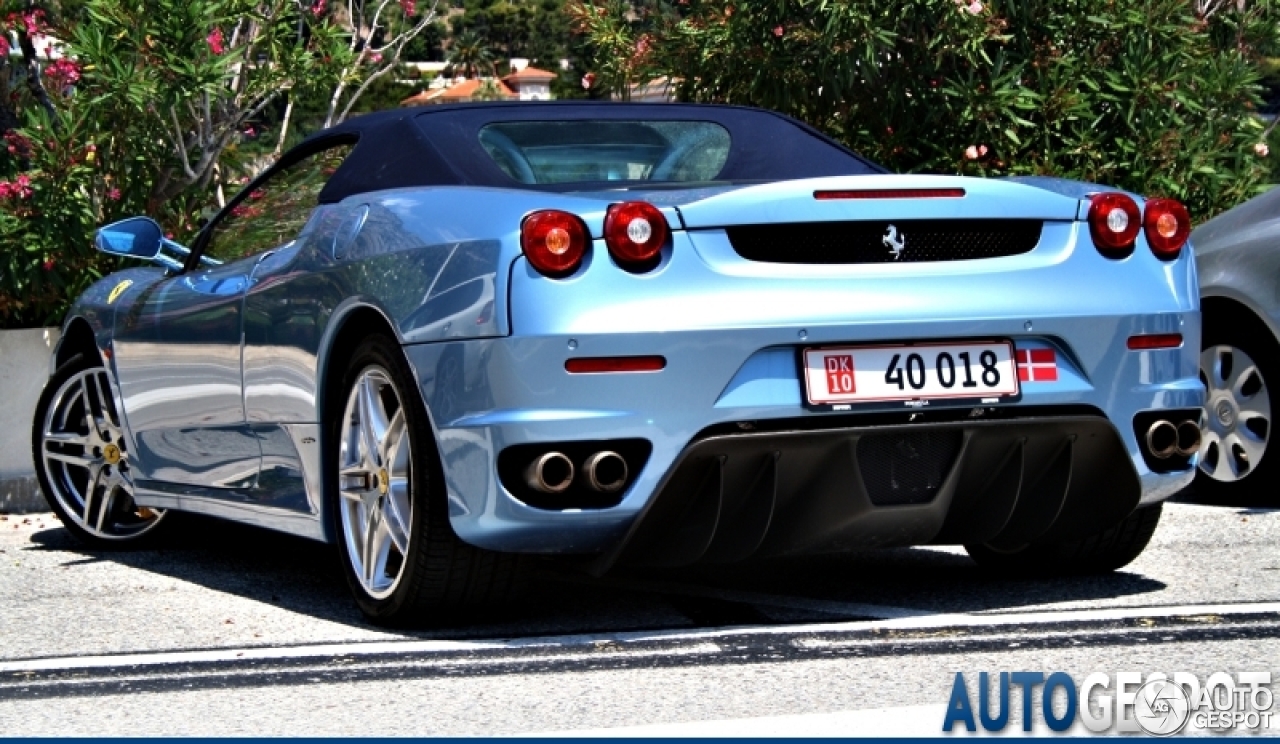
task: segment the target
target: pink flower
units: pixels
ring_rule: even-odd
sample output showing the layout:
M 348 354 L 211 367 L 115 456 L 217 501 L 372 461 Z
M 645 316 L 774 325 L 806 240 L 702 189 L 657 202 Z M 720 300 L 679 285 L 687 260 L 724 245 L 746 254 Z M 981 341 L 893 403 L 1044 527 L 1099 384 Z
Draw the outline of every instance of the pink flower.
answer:
M 988 148 L 984 145 L 978 145 L 978 156 L 985 157 L 988 152 Z
M 649 35 L 642 35 L 637 41 L 635 47 L 637 56 L 642 55 L 648 52 L 651 47 L 651 41 Z
M 777 25 L 773 30 L 773 34 L 775 37 L 780 38 L 785 35 L 785 28 L 781 25 Z
M 29 177 L 24 174 L 18 175 L 11 187 L 12 189 L 12 195 L 23 199 L 28 198 L 32 195 L 31 182 Z
M 76 63 L 66 58 L 60 58 L 45 68 L 44 74 L 49 81 L 51 86 L 59 90 L 63 90 L 77 83 L 81 77 L 80 69 Z
M 319 17 L 325 12 L 325 0 L 315 0 L 314 4 L 311 6 L 310 11 L 314 17 Z
M 106 192 L 106 196 L 109 200 L 114 201 L 119 201 L 121 198 L 121 191 L 117 188 L 111 188 Z
M 582 77 L 582 87 L 588 90 L 592 88 L 596 80 L 596 74 L 589 72 Z
M 255 128 L 252 125 L 244 127 L 243 134 L 248 137 L 252 137 L 255 136 L 256 132 Z
M 44 19 L 44 11 L 40 10 L 21 14 L 20 19 L 29 37 L 39 35 L 40 31 L 39 23 Z M 16 13 L 10 13 L 7 18 L 8 25 L 15 25 L 20 16 Z
M 1261 157 L 1267 157 L 1269 154 L 1269 148 L 1267 144 L 1261 142 L 1254 145 L 1254 150 L 1257 155 Z
M 20 157 L 29 157 L 31 153 L 31 144 L 29 140 L 23 136 L 15 132 L 9 132 L 4 135 L 8 153 Z
M 972 15 L 978 15 L 983 11 L 984 7 L 982 3 L 976 0 L 975 0 L 964 9 Z
M 13 186 L 9 183 L 5 181 L 0 181 L 0 199 L 6 199 L 10 198 L 14 195 Z
M 214 28 L 205 39 L 214 55 L 221 55 L 225 52 L 223 32 L 218 28 Z
M 52 271 L 55 265 L 55 262 L 53 258 L 47 258 L 42 262 L 42 267 L 45 272 L 49 272 Z
M 416 14 L 416 0 L 400 0 L 400 4 L 403 12 L 407 18 Z
M 977 147 L 972 145 L 965 149 L 964 153 L 964 157 L 969 160 L 976 160 L 980 155 Z
M 10 51 L 10 45 L 8 40 L 6 36 L 0 35 L 0 56 L 8 57 Z
M 378 64 L 382 61 L 383 57 L 380 53 L 374 52 L 369 55 L 369 61 L 373 64 Z

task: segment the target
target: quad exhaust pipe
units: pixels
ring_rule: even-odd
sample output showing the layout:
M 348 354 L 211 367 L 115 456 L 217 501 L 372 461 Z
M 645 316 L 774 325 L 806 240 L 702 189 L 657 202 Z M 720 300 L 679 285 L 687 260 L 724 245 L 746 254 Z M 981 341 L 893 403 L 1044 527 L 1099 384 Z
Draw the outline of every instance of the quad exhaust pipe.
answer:
M 622 489 L 627 482 L 628 470 L 626 462 L 618 453 L 611 451 L 602 451 L 593 454 L 587 458 L 583 466 L 588 486 L 593 490 L 600 493 L 614 493 Z
M 575 470 L 573 462 L 564 454 L 554 451 L 540 455 L 526 468 L 525 477 L 527 485 L 532 489 L 541 493 L 552 494 L 562 493 L 568 489 L 574 480 Z
M 1176 425 L 1170 421 L 1162 419 L 1152 423 L 1146 434 L 1146 444 L 1150 454 L 1159 459 L 1167 459 L 1175 455 L 1190 457 L 1199 450 L 1201 443 L 1201 432 L 1197 421 L 1185 420 Z

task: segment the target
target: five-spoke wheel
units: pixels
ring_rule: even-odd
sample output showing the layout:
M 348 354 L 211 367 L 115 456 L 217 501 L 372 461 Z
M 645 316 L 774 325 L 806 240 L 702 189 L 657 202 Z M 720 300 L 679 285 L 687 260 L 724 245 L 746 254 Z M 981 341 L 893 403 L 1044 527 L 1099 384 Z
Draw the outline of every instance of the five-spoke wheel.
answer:
M 411 497 L 411 471 L 413 456 L 402 399 L 387 370 L 377 366 L 369 366 L 361 371 L 350 391 L 342 422 L 339 449 L 339 486 L 342 539 L 353 569 L 365 591 L 375 599 L 385 598 L 394 591 L 404 572 L 412 533 L 413 501 Z
M 429 624 L 463 611 L 502 603 L 519 588 L 519 556 L 480 550 L 461 541 L 450 526 L 444 478 L 427 411 L 412 372 L 398 343 L 390 336 L 373 333 L 354 346 L 345 360 L 339 396 L 330 400 L 326 447 L 328 501 L 344 573 L 362 612 L 375 623 L 400 626 Z
M 140 538 L 157 527 L 164 517 L 164 511 L 138 506 L 134 500 L 133 473 L 122 422 L 106 370 L 99 366 L 69 364 L 55 373 L 42 395 L 36 410 L 33 435 L 33 453 L 41 485 L 47 500 L 69 530 L 85 541 L 98 544 L 115 544 Z

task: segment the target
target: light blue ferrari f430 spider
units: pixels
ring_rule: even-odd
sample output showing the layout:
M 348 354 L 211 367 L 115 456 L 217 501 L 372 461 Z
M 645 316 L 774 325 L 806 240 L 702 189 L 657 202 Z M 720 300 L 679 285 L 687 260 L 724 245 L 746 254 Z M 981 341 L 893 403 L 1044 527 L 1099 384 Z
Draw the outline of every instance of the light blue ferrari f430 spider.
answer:
M 963 544 L 980 564 L 1029 572 L 1110 571 L 1131 561 L 1149 541 L 1164 499 L 1191 482 L 1200 445 L 1199 305 L 1186 210 L 1179 203 L 1056 179 L 985 179 L 890 174 L 805 125 L 768 111 L 736 107 L 587 103 L 485 104 L 391 111 L 359 118 L 311 137 L 247 186 L 184 248 L 140 216 L 99 230 L 99 249 L 156 263 L 111 274 L 88 290 L 71 308 L 34 421 L 33 445 L 41 486 L 68 530 L 95 546 L 127 544 L 153 535 L 170 510 L 201 512 L 334 543 L 360 609 L 378 623 L 424 622 L 460 608 L 499 601 L 515 588 L 524 556 L 557 556 L 599 573 L 621 562 L 668 566 L 885 546 Z

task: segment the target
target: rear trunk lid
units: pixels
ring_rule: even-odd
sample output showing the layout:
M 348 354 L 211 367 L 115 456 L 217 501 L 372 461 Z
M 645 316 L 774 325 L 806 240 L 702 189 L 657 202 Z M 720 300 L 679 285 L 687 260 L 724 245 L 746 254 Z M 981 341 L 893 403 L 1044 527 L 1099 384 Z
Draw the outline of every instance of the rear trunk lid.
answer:
M 856 221 L 931 220 L 1018 219 L 1075 221 L 1080 203 L 1078 199 L 1031 185 L 1012 181 L 949 176 L 873 175 L 814 179 L 768 183 L 709 193 L 685 192 L 692 199 L 680 204 L 676 192 L 669 192 L 662 201 L 678 208 L 685 229 L 693 230 L 748 225 Z M 935 194 L 960 192 L 959 196 L 941 196 Z M 819 199 L 815 194 L 833 197 Z

